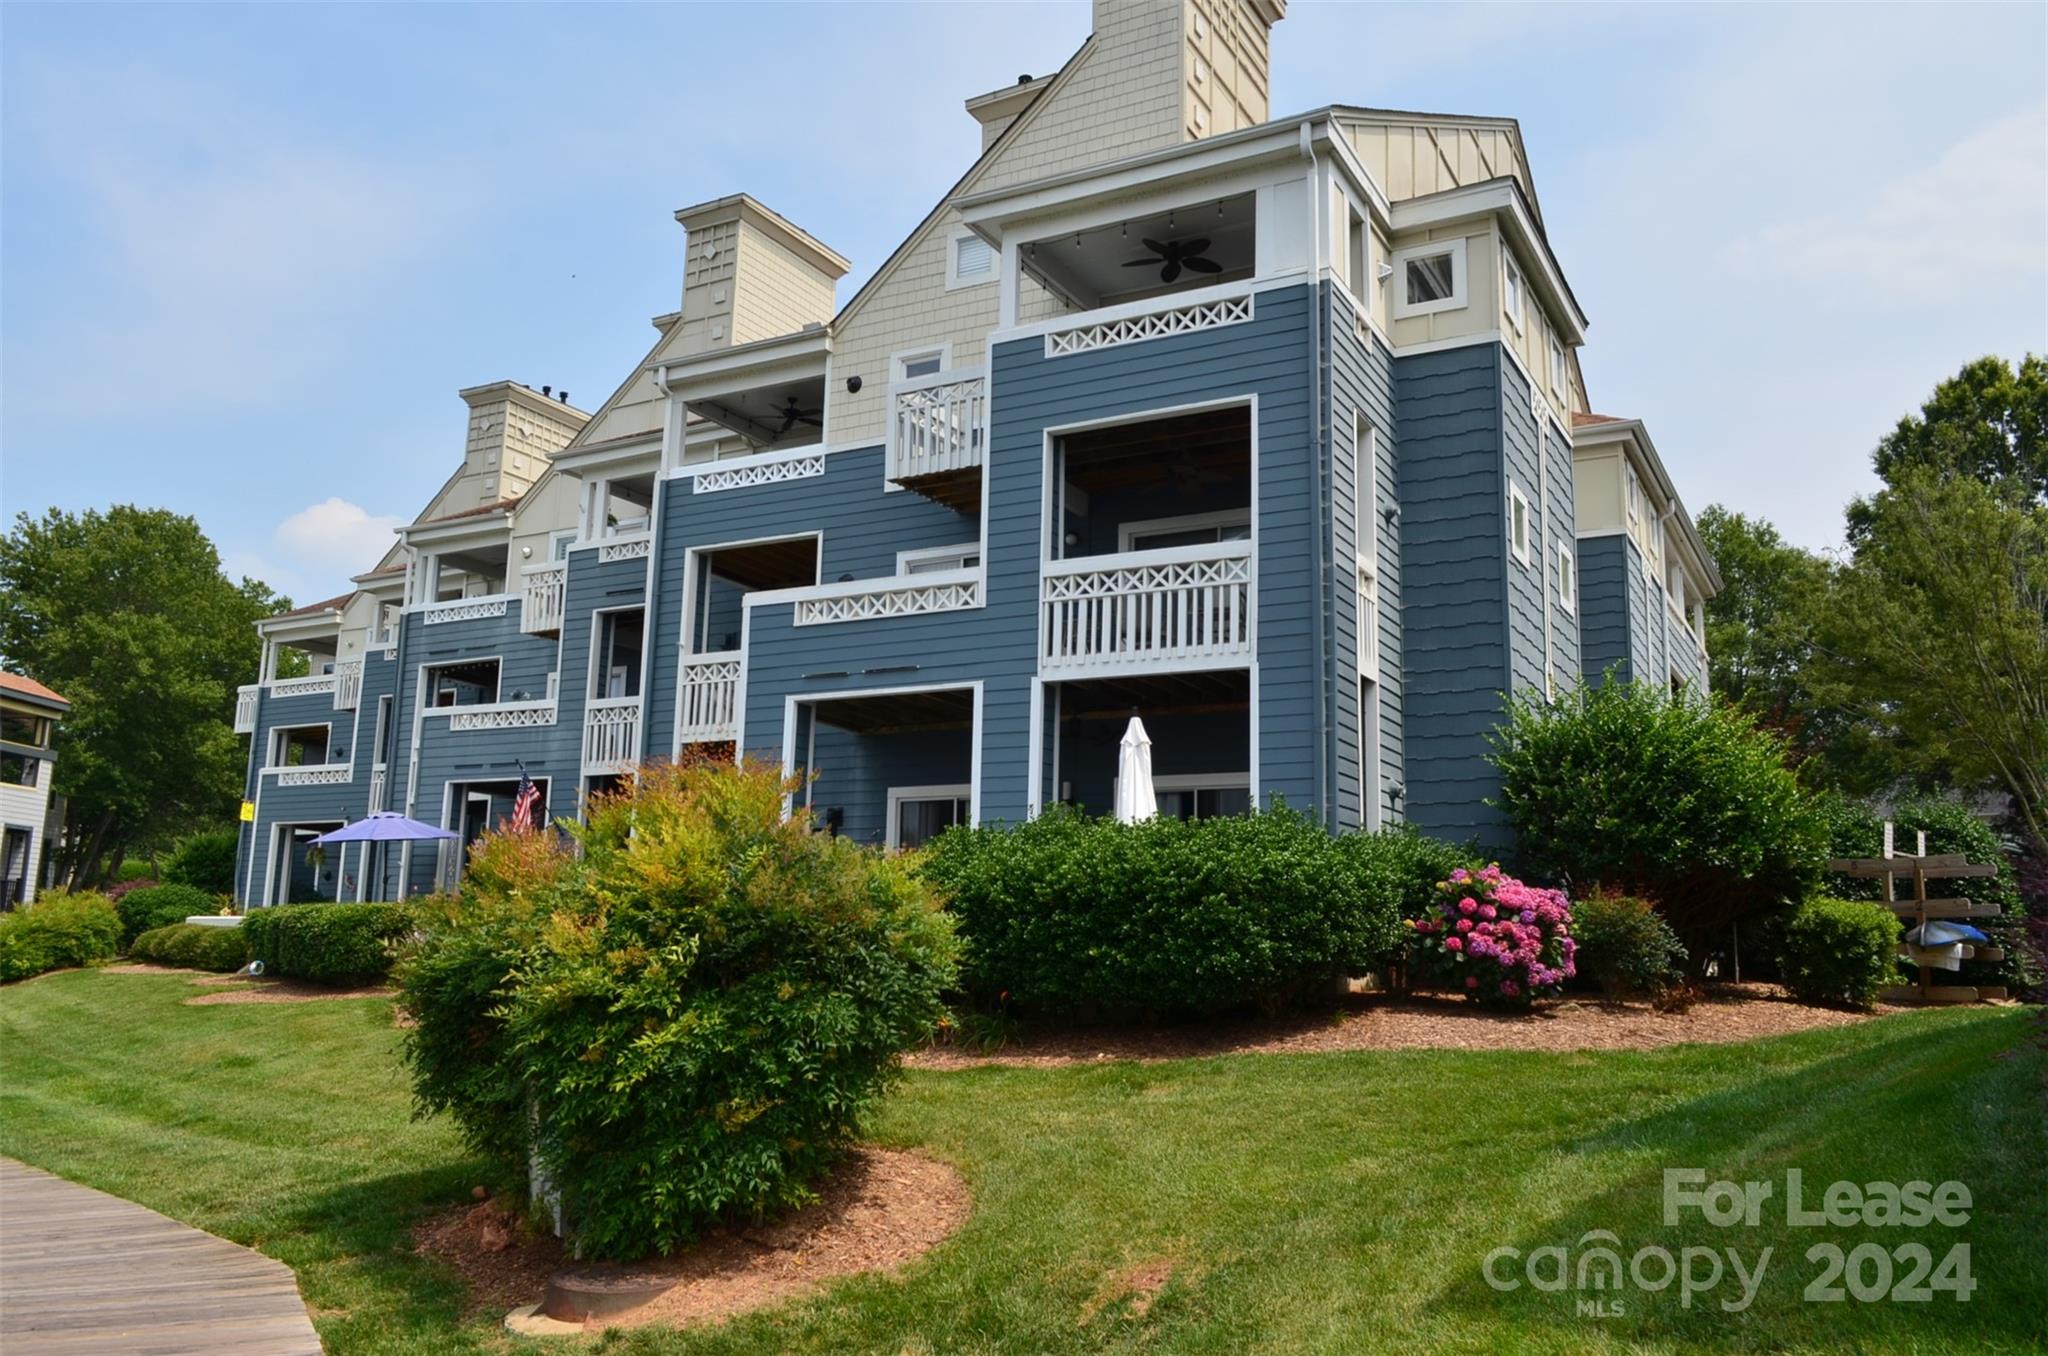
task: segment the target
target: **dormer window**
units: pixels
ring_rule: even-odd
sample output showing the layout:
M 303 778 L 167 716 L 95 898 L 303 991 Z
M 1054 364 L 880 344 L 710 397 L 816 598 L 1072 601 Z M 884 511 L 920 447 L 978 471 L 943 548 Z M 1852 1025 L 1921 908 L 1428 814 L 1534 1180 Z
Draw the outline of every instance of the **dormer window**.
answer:
M 1393 259 L 1396 279 L 1393 313 L 1396 319 L 1461 308 L 1467 306 L 1466 241 L 1462 239 L 1411 246 L 1395 251 Z

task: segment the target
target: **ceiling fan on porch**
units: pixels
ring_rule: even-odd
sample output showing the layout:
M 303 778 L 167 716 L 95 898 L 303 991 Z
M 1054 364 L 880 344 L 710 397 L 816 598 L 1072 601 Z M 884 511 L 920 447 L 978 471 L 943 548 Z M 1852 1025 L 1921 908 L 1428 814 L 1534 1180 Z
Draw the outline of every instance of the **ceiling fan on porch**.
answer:
M 1204 237 L 1185 241 L 1171 240 L 1164 242 L 1142 237 L 1141 242 L 1154 256 L 1125 262 L 1125 268 L 1161 265 L 1160 280 L 1164 284 L 1174 282 L 1185 268 L 1199 273 L 1214 274 L 1224 271 L 1222 266 L 1204 256 L 1213 241 Z
M 793 394 L 788 397 L 786 406 L 778 412 L 782 417 L 782 423 L 776 434 L 778 439 L 788 435 L 798 423 L 821 427 L 821 410 L 806 410 L 801 407 L 798 398 Z

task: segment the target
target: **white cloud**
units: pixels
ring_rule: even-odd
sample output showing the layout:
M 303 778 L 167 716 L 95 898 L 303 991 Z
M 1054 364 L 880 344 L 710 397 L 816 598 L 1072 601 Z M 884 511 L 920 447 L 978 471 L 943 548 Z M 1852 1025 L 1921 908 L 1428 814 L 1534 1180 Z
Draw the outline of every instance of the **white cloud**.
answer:
M 1899 302 L 1966 301 L 1988 286 L 2006 286 L 2041 273 L 2048 261 L 2042 206 L 2048 194 L 2048 102 L 1996 120 L 1957 141 L 1931 163 L 1910 169 L 1835 211 L 1769 225 L 1729 243 L 1723 261 L 1742 272 L 1784 275 L 1869 289 L 1870 300 Z
M 332 581 L 330 592 L 339 592 L 350 577 L 374 568 L 393 543 L 393 532 L 406 521 L 393 515 L 373 515 L 359 505 L 335 496 L 288 516 L 276 529 L 272 541 L 293 577 L 310 577 Z

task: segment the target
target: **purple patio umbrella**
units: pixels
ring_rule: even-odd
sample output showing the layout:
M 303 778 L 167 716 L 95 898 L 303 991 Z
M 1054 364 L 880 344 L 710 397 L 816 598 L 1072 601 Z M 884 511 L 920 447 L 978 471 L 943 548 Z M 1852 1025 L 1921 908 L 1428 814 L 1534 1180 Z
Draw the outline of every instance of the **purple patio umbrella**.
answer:
M 315 838 L 315 844 L 427 840 L 452 840 L 461 838 L 459 833 L 430 825 L 393 811 L 376 811 L 363 819 Z

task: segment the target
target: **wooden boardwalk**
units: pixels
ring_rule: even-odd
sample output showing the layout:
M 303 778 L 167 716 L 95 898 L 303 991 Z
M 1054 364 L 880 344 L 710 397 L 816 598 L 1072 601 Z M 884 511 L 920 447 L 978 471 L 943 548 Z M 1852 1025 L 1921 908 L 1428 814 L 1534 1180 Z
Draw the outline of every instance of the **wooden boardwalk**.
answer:
M 220 1353 L 224 1356 L 315 1356 L 322 1350 L 290 1270 L 281 1263 L 120 1198 L 77 1185 L 4 1157 L 0 1159 L 0 1349 L 7 1356 L 80 1356 L 91 1353 L 173 1356 L 180 1353 Z

